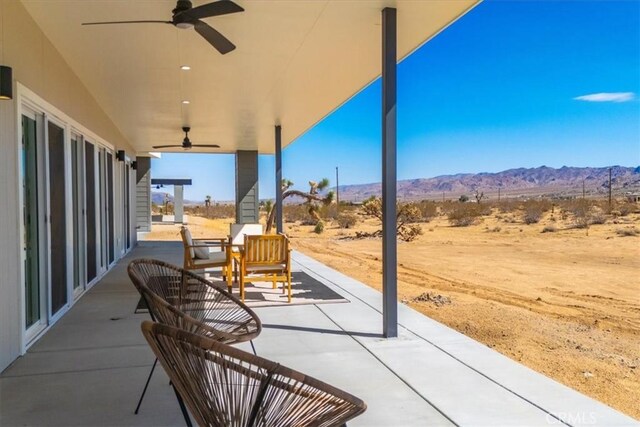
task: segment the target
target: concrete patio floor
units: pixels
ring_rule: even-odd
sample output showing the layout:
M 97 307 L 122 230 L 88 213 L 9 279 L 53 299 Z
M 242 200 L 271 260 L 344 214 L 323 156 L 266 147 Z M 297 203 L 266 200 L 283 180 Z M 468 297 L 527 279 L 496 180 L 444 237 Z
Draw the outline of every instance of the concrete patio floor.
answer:
M 637 421 L 523 366 L 471 339 L 430 319 L 402 304 L 399 308 L 400 337 L 388 340 L 381 337 L 381 294 L 365 285 L 333 270 L 301 253 L 294 253 L 294 270 L 303 271 L 351 302 L 265 307 L 254 309 L 263 321 L 264 331 L 254 342 L 257 354 L 316 377 L 358 396 L 368 404 L 368 411 L 351 422 L 349 426 L 414 426 L 437 425 L 488 426 L 509 425 L 592 425 L 615 426 L 639 425 Z M 149 315 L 133 313 L 139 297 L 126 274 L 126 266 L 133 258 L 150 257 L 176 263 L 181 261 L 181 245 L 172 243 L 143 242 L 122 260 L 22 357 L 0 375 L 0 425 L 123 426 L 185 425 L 166 375 L 159 368 L 152 380 L 139 415 L 132 414 L 154 358 L 141 335 L 139 325 Z M 240 346 L 250 352 L 249 344 Z

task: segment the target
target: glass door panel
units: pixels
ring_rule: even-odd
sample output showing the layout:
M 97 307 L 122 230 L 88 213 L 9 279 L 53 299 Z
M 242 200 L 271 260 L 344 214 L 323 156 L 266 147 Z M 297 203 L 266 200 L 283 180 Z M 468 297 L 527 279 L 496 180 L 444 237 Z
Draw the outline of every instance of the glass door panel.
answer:
M 53 317 L 67 302 L 67 269 L 66 224 L 65 165 L 65 148 L 64 129 L 51 122 L 47 122 L 48 136 L 49 195 L 50 261 L 50 312 Z
M 126 248 L 127 250 L 131 247 L 131 242 L 130 209 L 130 168 L 129 164 L 126 164 L 124 170 L 125 168 L 124 191 L 124 222 L 126 241 Z
M 96 218 L 96 179 L 95 156 L 95 148 L 93 144 L 89 142 L 85 142 L 85 178 L 86 190 L 85 194 L 86 204 L 86 282 L 89 283 L 97 277 L 97 241 Z
M 114 189 L 113 182 L 114 178 L 113 169 L 113 155 L 109 151 L 107 154 L 107 183 L 106 181 L 107 189 L 107 202 L 108 208 L 107 214 L 108 224 L 108 264 L 111 264 L 115 260 L 114 233 L 114 211 L 113 207 L 114 193 Z
M 99 199 L 99 217 L 100 239 L 100 272 L 106 270 L 107 258 L 107 226 L 106 219 L 107 215 L 106 196 L 105 158 L 106 150 L 103 148 L 98 148 L 98 169 Z
M 82 152 L 82 141 L 78 135 L 72 135 L 71 144 L 71 168 L 72 190 L 73 228 L 73 284 L 74 294 L 81 292 L 84 288 L 84 277 L 83 273 L 84 267 L 84 261 L 82 252 L 84 231 L 83 187 L 82 170 L 83 159 Z
M 41 284 L 39 270 L 39 220 L 38 211 L 39 207 L 38 200 L 38 164 L 36 119 L 22 115 L 22 128 L 23 132 L 22 151 L 23 189 L 23 224 L 24 234 L 23 238 L 25 255 L 24 264 L 25 290 L 25 330 L 42 321 L 41 296 Z

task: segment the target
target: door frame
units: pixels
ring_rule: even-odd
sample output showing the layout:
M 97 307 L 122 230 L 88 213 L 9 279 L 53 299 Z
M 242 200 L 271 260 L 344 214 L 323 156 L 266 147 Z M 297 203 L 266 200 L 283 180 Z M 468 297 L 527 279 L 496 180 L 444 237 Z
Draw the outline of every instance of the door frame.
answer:
M 44 127 L 45 120 L 44 116 L 29 106 L 25 106 L 19 113 L 19 136 L 20 142 L 18 158 L 19 182 L 18 202 L 20 213 L 19 219 L 20 225 L 19 229 L 20 237 L 19 247 L 20 251 L 20 290 L 19 295 L 22 300 L 21 306 L 20 326 L 26 339 L 30 340 L 40 335 L 48 324 L 48 300 L 47 296 L 48 288 L 46 284 L 46 271 L 47 267 L 46 254 L 46 238 L 40 230 L 46 229 L 42 210 L 47 208 L 40 182 L 42 175 L 46 175 L 45 167 L 46 159 L 44 151 L 45 138 Z M 26 282 L 26 273 L 24 267 L 26 260 L 24 233 L 25 233 L 24 220 L 26 214 L 24 210 L 24 197 L 23 184 L 25 177 L 21 155 L 23 135 L 22 118 L 24 116 L 31 118 L 36 122 L 36 174 L 35 179 L 37 186 L 37 192 L 36 197 L 38 205 L 36 219 L 39 231 L 36 237 L 38 245 L 37 255 L 38 259 L 38 266 L 37 270 L 39 291 L 39 320 L 27 329 L 26 324 Z
M 83 291 L 73 295 L 73 218 L 69 213 L 73 211 L 71 174 L 70 162 L 71 158 L 71 132 L 81 135 L 83 141 L 88 138 L 96 147 L 96 161 L 97 159 L 97 149 L 102 148 L 115 152 L 114 146 L 70 117 L 19 82 L 16 82 L 16 112 L 15 121 L 17 138 L 15 142 L 16 158 L 18 160 L 16 190 L 18 197 L 17 227 L 19 235 L 16 247 L 19 254 L 19 281 L 18 302 L 21 340 L 20 353 L 24 354 L 30 346 L 34 343 L 73 306 L 76 301 L 90 288 L 89 284 L 85 284 Z M 42 204 L 45 214 L 49 215 L 49 179 L 47 127 L 47 119 L 63 128 L 65 133 L 65 204 L 66 210 L 65 219 L 67 228 L 66 233 L 67 261 L 67 303 L 52 317 L 50 311 L 50 269 L 49 262 L 50 234 L 49 226 L 44 223 L 44 216 L 39 214 L 38 224 L 47 233 L 39 233 L 38 240 L 39 269 L 41 313 L 46 309 L 46 315 L 37 322 L 37 328 L 32 327 L 27 330 L 25 326 L 26 319 L 25 300 L 25 277 L 24 264 L 26 257 L 24 250 L 24 195 L 22 187 L 24 178 L 24 173 L 21 156 L 23 132 L 22 127 L 22 115 L 35 114 L 39 140 L 42 140 L 44 149 L 39 151 L 38 156 L 39 179 L 44 175 L 44 186 L 38 187 L 38 202 Z M 91 285 L 95 284 L 109 268 L 99 273 Z M 86 186 L 82 185 L 84 189 L 83 209 L 86 209 Z M 84 224 L 86 237 L 86 218 Z M 47 290 L 41 292 L 44 285 Z
M 72 296 L 73 294 L 72 273 L 73 264 L 70 255 L 73 251 L 72 244 L 73 232 L 70 213 L 72 211 L 70 196 L 71 192 L 70 177 L 70 137 L 68 127 L 64 121 L 43 111 L 44 118 L 45 168 L 45 176 L 43 189 L 45 201 L 45 214 L 49 219 L 46 223 L 46 247 L 45 245 L 46 275 L 45 284 L 47 287 L 47 318 L 49 324 L 53 324 L 66 313 L 70 307 L 73 300 Z M 66 303 L 54 314 L 51 307 L 52 295 L 52 288 L 51 255 L 50 250 L 52 241 L 51 238 L 51 202 L 50 197 L 51 191 L 49 161 L 49 131 L 48 126 L 49 122 L 63 129 L 64 171 L 65 185 L 64 189 L 65 197 L 65 219 L 66 275 Z

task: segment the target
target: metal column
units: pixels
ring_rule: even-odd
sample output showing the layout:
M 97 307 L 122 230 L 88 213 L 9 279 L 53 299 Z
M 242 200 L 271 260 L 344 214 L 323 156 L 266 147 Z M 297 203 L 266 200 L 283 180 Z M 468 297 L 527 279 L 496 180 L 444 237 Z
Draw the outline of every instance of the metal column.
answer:
M 184 210 L 183 205 L 184 193 L 184 189 L 182 185 L 174 185 L 174 223 L 184 223 Z
M 259 223 L 259 186 L 258 151 L 244 151 L 240 150 L 236 152 L 236 223 L 241 224 L 255 224 Z
M 382 225 L 383 239 L 383 252 L 382 256 L 383 268 L 383 335 L 388 338 L 397 336 L 398 332 L 397 319 L 397 247 L 396 224 L 396 179 L 397 175 L 396 146 L 396 130 L 397 114 L 396 110 L 397 90 L 397 75 L 396 71 L 397 12 L 395 8 L 383 8 L 382 13 L 382 205 L 383 221 Z
M 275 184 L 276 200 L 274 209 L 276 209 L 275 215 L 276 229 L 277 233 L 283 233 L 283 213 L 282 206 L 283 208 L 282 187 L 282 149 L 281 130 L 281 126 L 277 125 L 275 129 Z

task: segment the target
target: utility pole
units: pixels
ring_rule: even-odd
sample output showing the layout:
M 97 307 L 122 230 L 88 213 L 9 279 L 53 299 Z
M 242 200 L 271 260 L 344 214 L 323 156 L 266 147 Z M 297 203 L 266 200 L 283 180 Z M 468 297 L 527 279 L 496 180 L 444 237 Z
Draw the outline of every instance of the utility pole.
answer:
M 336 211 L 338 215 L 339 213 L 340 207 L 339 188 L 339 169 L 337 165 L 336 167 L 336 199 L 337 207 Z
M 609 212 L 611 212 L 612 208 L 612 168 L 609 168 L 609 186 L 608 191 L 609 189 L 608 196 L 608 200 Z
M 582 185 L 582 198 L 585 199 L 585 181 L 583 178 Z
M 501 189 L 502 188 L 498 187 L 498 201 L 500 201 L 501 197 Z
M 445 201 L 445 193 L 443 190 L 442 199 L 443 204 Z

